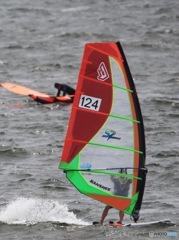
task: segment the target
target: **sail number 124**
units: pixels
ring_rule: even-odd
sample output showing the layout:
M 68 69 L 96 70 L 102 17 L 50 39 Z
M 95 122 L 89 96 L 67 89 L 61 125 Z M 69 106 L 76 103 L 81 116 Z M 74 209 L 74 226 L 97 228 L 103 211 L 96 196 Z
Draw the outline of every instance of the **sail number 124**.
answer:
M 89 96 L 85 95 L 81 95 L 80 100 L 78 107 L 88 109 L 88 110 L 99 111 L 101 103 L 101 101 L 102 99 Z

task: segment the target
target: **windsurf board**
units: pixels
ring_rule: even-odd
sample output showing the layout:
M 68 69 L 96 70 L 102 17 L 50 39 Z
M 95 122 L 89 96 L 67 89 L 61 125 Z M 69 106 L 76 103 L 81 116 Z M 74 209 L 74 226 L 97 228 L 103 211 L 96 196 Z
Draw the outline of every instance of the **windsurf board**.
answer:
M 113 223 L 111 222 L 107 225 L 111 226 L 122 227 L 134 227 L 141 226 L 145 226 L 161 223 L 168 223 L 172 222 L 168 219 L 164 219 L 164 220 L 153 221 L 149 222 L 145 222 L 135 223 L 136 222 L 132 223 L 123 224 Z

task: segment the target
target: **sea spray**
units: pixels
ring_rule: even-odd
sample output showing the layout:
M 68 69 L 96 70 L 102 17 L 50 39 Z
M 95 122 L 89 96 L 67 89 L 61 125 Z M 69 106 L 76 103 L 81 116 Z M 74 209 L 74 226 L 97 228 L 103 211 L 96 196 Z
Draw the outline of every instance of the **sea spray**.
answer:
M 21 197 L 14 200 L 12 201 L 2 208 L 0 210 L 0 221 L 9 224 L 28 224 L 26 225 L 32 224 L 30 225 L 36 224 L 40 222 L 55 222 L 71 224 L 82 225 L 88 225 L 88 223 L 83 221 L 84 220 L 77 219 L 76 215 L 72 212 L 69 212 L 67 205 L 59 203 L 58 201 L 47 199 L 31 198 L 27 198 Z

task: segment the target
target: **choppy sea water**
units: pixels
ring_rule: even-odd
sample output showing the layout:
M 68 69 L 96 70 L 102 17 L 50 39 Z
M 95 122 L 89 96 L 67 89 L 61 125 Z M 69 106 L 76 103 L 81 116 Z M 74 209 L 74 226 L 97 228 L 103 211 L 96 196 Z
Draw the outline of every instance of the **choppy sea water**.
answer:
M 179 99 L 178 95 L 179 87 L 178 67 L 179 59 L 179 32 L 178 28 L 179 14 L 179 5 L 175 0 L 143 1 L 108 1 L 56 1 L 43 1 L 1 0 L 0 7 L 0 83 L 10 82 L 49 94 L 56 94 L 54 87 L 55 82 L 66 83 L 75 88 L 77 81 L 85 43 L 91 42 L 113 42 L 120 41 L 128 61 L 135 82 L 144 119 L 147 152 L 146 165 L 148 172 L 141 213 L 140 222 L 152 221 L 169 218 L 172 224 L 158 224 L 153 226 L 133 228 L 115 228 L 106 226 L 94 227 L 90 223 L 100 219 L 104 205 L 81 194 L 68 182 L 64 174 L 58 167 L 62 151 L 72 105 L 61 105 L 48 107 L 36 104 L 33 100 L 25 96 L 16 95 L 0 87 L 0 174 L 1 178 L 0 191 L 0 239 L 126 239 L 151 239 L 149 232 L 163 234 L 161 238 L 172 238 L 165 236 L 167 232 L 178 232 L 179 218 L 179 193 L 178 189 L 179 181 Z M 118 221 L 118 210 L 112 209 L 104 222 L 111 220 Z M 129 216 L 125 215 L 124 223 L 131 222 Z

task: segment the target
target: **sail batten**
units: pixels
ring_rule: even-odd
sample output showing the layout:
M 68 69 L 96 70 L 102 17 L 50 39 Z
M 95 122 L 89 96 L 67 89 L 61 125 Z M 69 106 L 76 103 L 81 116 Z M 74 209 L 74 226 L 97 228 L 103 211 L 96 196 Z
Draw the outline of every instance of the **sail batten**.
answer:
M 126 174 L 122 174 L 110 172 L 100 171 L 102 170 L 98 171 L 100 170 L 94 170 L 90 169 L 90 173 L 107 174 L 105 175 L 109 175 L 118 176 L 129 178 L 134 178 L 140 180 L 142 180 L 142 178 L 136 177 L 132 175 Z M 84 171 L 86 170 L 80 169 L 65 169 L 65 171 Z
M 97 82 L 99 81 L 93 78 L 88 77 L 80 74 L 79 76 L 83 78 L 85 78 L 85 80 L 89 80 L 92 81 Z M 112 86 L 111 85 L 110 83 L 103 82 L 104 85 Z
M 143 154 L 144 153 L 137 150 L 133 149 L 125 148 L 119 146 L 115 146 L 104 144 L 96 143 L 92 142 L 88 142 L 88 144 L 95 145 L 101 147 L 105 147 L 118 149 L 128 151 L 135 152 Z
M 76 92 L 73 104 L 67 133 L 59 168 L 65 170 L 67 177 L 76 188 L 82 193 L 97 200 L 120 210 L 132 216 L 139 216 L 139 211 L 141 207 L 145 184 L 145 180 L 147 171 L 145 167 L 145 139 L 143 121 L 138 98 L 134 83 L 122 48 L 119 42 L 117 43 L 92 43 L 86 44 L 80 70 Z
M 138 151 L 138 150 L 126 148 L 123 147 L 110 145 L 97 143 L 93 142 L 88 142 L 82 141 L 75 139 L 66 139 L 66 141 L 81 143 L 85 144 L 94 145 L 101 147 L 113 148 L 122 150 L 127 151 L 129 151 L 143 154 L 143 152 Z
M 109 115 L 110 117 L 119 118 L 125 120 L 134 122 L 139 123 L 141 123 L 139 121 L 132 119 L 124 117 L 111 114 Z
M 121 86 L 113 85 L 113 87 L 121 89 L 126 91 L 133 92 L 133 90 L 122 87 Z
M 111 114 L 109 114 L 101 112 L 96 112 L 96 114 L 99 114 L 111 117 L 116 118 L 122 119 L 128 121 L 136 122 L 137 123 L 141 123 L 139 121 L 132 119 L 120 116 Z M 73 109 L 77 109 L 79 111 L 88 111 L 88 112 L 91 110 L 81 109 L 77 108 L 79 107 L 73 107 Z

